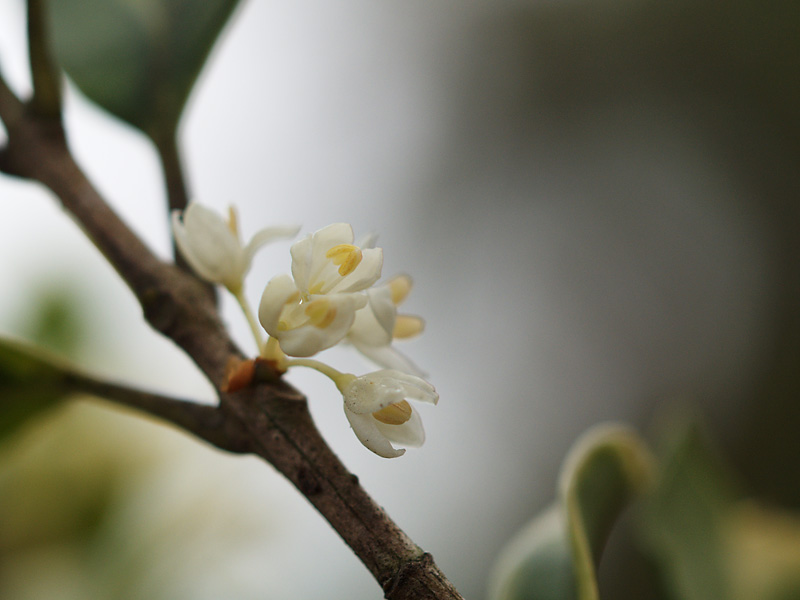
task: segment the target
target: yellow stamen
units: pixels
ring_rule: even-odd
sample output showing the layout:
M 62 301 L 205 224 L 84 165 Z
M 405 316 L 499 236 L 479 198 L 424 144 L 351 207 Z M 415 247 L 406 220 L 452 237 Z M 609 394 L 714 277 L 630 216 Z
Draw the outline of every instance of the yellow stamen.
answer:
M 393 337 L 397 339 L 407 339 L 420 334 L 424 329 L 424 320 L 419 317 L 408 315 L 397 315 L 393 331 Z
M 228 209 L 228 227 L 236 239 L 239 239 L 238 219 L 235 207 L 231 205 Z
M 310 323 L 316 327 L 323 329 L 327 327 L 332 323 L 336 316 L 337 312 L 335 307 L 331 306 L 327 298 L 320 298 L 307 304 L 305 309 L 305 313 L 309 318 Z
M 353 272 L 360 263 L 363 256 L 360 248 L 351 244 L 340 244 L 331 248 L 326 252 L 325 256 L 332 261 L 334 265 L 339 265 L 338 271 L 341 276 L 345 276 Z
M 316 283 L 308 290 L 308 294 L 311 295 L 316 295 L 321 293 L 322 290 L 325 283 L 320 281 Z
M 403 302 L 410 292 L 412 287 L 412 279 L 407 275 L 399 275 L 386 282 L 390 289 L 392 301 L 396 306 Z
M 412 412 L 411 405 L 405 400 L 390 405 L 371 414 L 374 418 L 383 423 L 390 425 L 400 425 L 406 422 L 411 418 Z

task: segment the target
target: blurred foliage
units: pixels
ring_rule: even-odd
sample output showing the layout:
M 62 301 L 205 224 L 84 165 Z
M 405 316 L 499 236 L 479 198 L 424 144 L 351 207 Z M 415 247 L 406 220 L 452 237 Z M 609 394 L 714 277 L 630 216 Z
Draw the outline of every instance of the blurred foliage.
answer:
M 116 116 L 143 131 L 155 140 L 172 137 L 177 127 L 184 105 L 215 41 L 236 5 L 238 0 L 59 0 L 48 4 L 52 13 L 52 29 L 58 60 L 78 86 L 88 97 Z
M 12 340 L 0 338 L 0 443 L 24 423 L 45 411 L 60 401 L 69 390 L 64 378 L 64 364 L 53 355 L 36 348 L 37 346 L 59 352 L 62 356 L 80 356 L 88 325 L 81 310 L 81 301 L 74 291 L 64 288 L 41 288 L 31 295 L 34 303 L 26 307 L 26 312 L 17 319 L 22 323 L 22 336 L 32 341 L 36 346 Z
M 678 600 L 792 600 L 800 598 L 800 515 L 764 507 L 744 498 L 734 477 L 710 445 L 706 432 L 694 421 L 676 418 L 665 425 L 663 443 L 655 462 L 642 442 L 627 429 L 602 427 L 588 431 L 574 446 L 562 468 L 559 500 L 533 520 L 512 541 L 497 560 L 490 592 L 491 600 L 592 600 L 600 598 L 596 576 L 601 553 L 621 512 L 632 500 L 636 500 L 636 533 L 657 574 L 658 596 Z
M 6 436 L 13 433 L 22 424 L 58 402 L 69 390 L 64 378 L 64 371 L 55 363 L 36 351 L 31 347 L 15 341 L 0 338 L 0 444 Z
M 81 569 L 77 566 L 86 560 L 89 544 L 105 519 L 121 476 L 131 466 L 120 459 L 127 451 L 107 447 L 101 451 L 90 441 L 98 435 L 90 430 L 95 426 L 102 437 L 113 433 L 88 412 L 89 422 L 76 421 L 74 408 L 55 412 L 51 410 L 69 391 L 64 375 L 65 366 L 62 360 L 38 348 L 46 348 L 77 360 L 84 353 L 88 330 L 92 326 L 84 313 L 84 304 L 75 288 L 62 285 L 34 288 L 29 295 L 31 301 L 15 319 L 21 334 L 35 344 L 6 339 L 0 342 L 0 515 L 0 598 L 77 598 L 74 587 L 88 591 L 88 597 L 94 597 L 94 588 L 77 581 Z M 49 577 L 34 573 L 46 569 L 54 570 Z M 36 427 L 20 427 L 35 420 Z
M 725 511 L 738 496 L 732 483 L 698 427 L 675 423 L 667 429 L 664 447 L 660 454 L 661 463 L 658 483 L 652 495 L 648 499 L 642 512 L 642 532 L 664 574 L 665 582 L 672 591 L 672 597 L 690 600 L 732 598 L 723 563 L 724 543 L 721 534 L 726 516 Z
M 32 292 L 31 297 L 35 299 L 34 304 L 21 318 L 24 322 L 23 336 L 42 347 L 66 356 L 74 356 L 81 353 L 85 341 L 87 330 L 90 326 L 82 308 L 83 299 L 77 291 L 63 286 L 39 287 Z
M 248 597 L 257 575 L 242 584 L 229 580 L 231 571 L 246 557 L 254 557 L 273 531 L 274 523 L 258 495 L 242 497 L 241 461 L 231 464 L 229 458 L 136 414 L 75 399 L 62 403 L 62 362 L 27 343 L 2 339 L 0 346 L 0 595 L 3 600 L 194 600 L 201 588 L 208 590 L 206 597 Z M 87 302 L 75 278 L 70 283 L 33 287 L 21 312 L 1 319 L 13 323 L 18 334 L 79 363 L 86 359 L 94 328 L 111 333 L 103 342 L 107 354 L 120 342 L 100 319 L 89 319 Z
M 557 502 L 529 524 L 506 548 L 496 564 L 490 595 L 491 600 L 591 600 L 599 598 L 595 569 L 614 524 L 620 513 L 647 484 L 652 468 L 649 451 L 634 433 L 622 427 L 601 425 L 590 430 L 576 442 L 564 463 L 560 477 L 559 496 Z
M 15 438 L 15 444 L 3 446 L 0 464 L 0 512 L 4 517 L 0 522 L 0 595 L 4 598 L 50 598 L 109 597 L 97 594 L 103 570 L 96 568 L 111 557 L 93 556 L 125 481 L 133 475 L 136 454 L 130 452 L 130 446 L 123 444 L 108 420 L 89 408 L 73 406 L 39 423 L 39 427 Z
M 674 421 L 666 428 L 663 447 L 659 453 L 661 466 L 658 482 L 641 511 L 641 537 L 659 566 L 668 597 L 678 600 L 787 600 L 800 598 L 800 515 L 763 507 L 751 500 L 745 500 L 731 473 L 713 449 L 706 434 L 694 421 Z
M 0 580 L 0 598 L 7 600 L 84 600 L 172 600 L 197 597 L 197 587 L 224 580 L 232 563 L 269 538 L 271 523 L 261 504 L 240 501 L 241 487 L 221 472 L 214 452 L 153 423 L 97 405 L 76 401 L 40 419 L 35 427 L 26 428 L 0 449 Z M 238 597 L 232 584 L 230 597 Z

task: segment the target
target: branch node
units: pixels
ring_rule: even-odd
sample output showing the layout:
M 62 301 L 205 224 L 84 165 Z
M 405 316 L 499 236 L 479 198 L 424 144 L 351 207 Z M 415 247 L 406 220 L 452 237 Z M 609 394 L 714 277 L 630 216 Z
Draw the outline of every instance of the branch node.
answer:
M 434 565 L 434 561 L 431 554 L 424 552 L 418 556 L 402 563 L 392 578 L 382 584 L 382 587 L 386 598 L 401 597 L 405 598 L 416 597 L 418 595 L 408 594 L 410 588 L 417 588 L 420 584 L 420 573 L 430 570 Z M 424 597 L 422 593 L 418 597 Z

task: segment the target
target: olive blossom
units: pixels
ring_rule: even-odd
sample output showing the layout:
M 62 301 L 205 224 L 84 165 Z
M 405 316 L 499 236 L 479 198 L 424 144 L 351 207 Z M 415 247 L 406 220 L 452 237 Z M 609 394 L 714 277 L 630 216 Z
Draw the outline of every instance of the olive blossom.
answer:
M 418 377 L 392 369 L 384 369 L 359 377 L 345 375 L 336 382 L 343 395 L 345 414 L 360 442 L 371 451 L 385 458 L 399 457 L 405 453 L 405 449 L 396 449 L 393 444 L 409 447 L 418 447 L 424 443 L 425 436 L 420 416 L 408 400 L 437 404 L 439 396 L 432 385 Z
M 306 357 L 339 343 L 351 328 L 357 310 L 364 307 L 368 300 L 364 292 L 380 278 L 383 257 L 381 248 L 361 248 L 353 244 L 353 228 L 343 222 L 326 227 L 298 241 L 291 246 L 292 264 L 292 276 L 280 275 L 270 280 L 263 293 L 258 314 L 261 324 L 270 336 L 278 340 L 282 351 L 291 356 Z
M 172 211 L 172 227 L 176 243 L 185 260 L 199 276 L 212 283 L 223 285 L 235 295 L 241 292 L 244 278 L 249 270 L 256 251 L 266 244 L 276 239 L 294 237 L 297 233 L 300 227 L 276 227 L 264 228 L 257 232 L 247 244 L 243 246 L 239 235 L 235 210 L 231 207 L 227 221 L 216 212 L 197 203 L 192 203 L 183 211 Z

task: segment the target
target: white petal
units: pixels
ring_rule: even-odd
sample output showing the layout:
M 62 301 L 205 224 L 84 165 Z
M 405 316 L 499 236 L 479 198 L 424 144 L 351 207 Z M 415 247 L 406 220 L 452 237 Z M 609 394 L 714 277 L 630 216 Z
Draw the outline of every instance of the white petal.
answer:
M 298 289 L 307 290 L 309 286 L 309 279 L 311 267 L 311 261 L 312 237 L 310 234 L 296 242 L 291 246 L 290 251 L 292 258 L 292 264 L 291 269 L 294 280 L 297 285 Z
M 407 399 L 411 399 L 432 404 L 437 404 L 440 396 L 436 392 L 434 386 L 423 379 L 419 377 L 393 369 L 385 369 L 385 370 L 374 372 L 374 376 L 390 378 L 402 384 Z
M 421 369 L 407 357 L 391 345 L 375 346 L 360 343 L 357 339 L 348 338 L 355 348 L 368 359 L 377 365 L 386 369 L 393 369 L 414 375 L 423 379 L 427 377 L 427 373 Z
M 325 227 L 314 233 L 312 241 L 315 260 L 318 256 L 327 261 L 325 255 L 332 247 L 342 244 L 353 244 L 354 236 L 352 226 L 346 223 L 336 223 Z
M 294 237 L 299 232 L 300 226 L 285 226 L 283 227 L 275 227 L 265 228 L 257 232 L 248 243 L 243 250 L 241 260 L 242 262 L 241 267 L 243 274 L 249 270 L 252 260 L 257 250 L 266 244 L 277 239 Z
M 418 377 L 390 369 L 370 373 L 355 379 L 343 390 L 344 401 L 347 408 L 358 414 L 373 413 L 390 405 L 406 399 L 416 400 L 435 404 L 438 400 L 438 395 L 432 385 Z
M 200 242 L 190 234 L 182 220 L 179 211 L 172 212 L 172 228 L 176 244 L 181 254 L 196 273 L 205 280 L 220 284 L 223 274 L 218 267 L 207 265 L 204 259 L 194 247 Z
M 199 251 L 203 254 L 209 253 L 208 262 L 213 262 L 213 256 L 223 255 L 229 257 L 237 255 L 241 250 L 241 244 L 229 227 L 227 221 L 220 215 L 214 211 L 198 204 L 190 204 L 183 214 L 183 221 L 189 234 L 192 239 L 195 251 Z
M 293 296 L 299 293 L 291 277 L 287 274 L 283 274 L 275 277 L 267 284 L 261 298 L 258 314 L 259 320 L 262 326 L 270 335 L 275 336 L 279 335 L 278 327 L 281 315 L 287 303 Z
M 345 414 L 356 436 L 364 446 L 379 456 L 386 458 L 393 458 L 401 456 L 405 453 L 405 449 L 395 449 L 391 444 L 387 438 L 383 435 L 378 427 L 378 422 L 370 415 L 361 415 L 353 413 L 345 407 Z
M 223 218 L 215 212 L 199 204 L 191 204 L 184 210 L 181 218 L 176 210 L 172 215 L 172 222 L 176 243 L 185 259 L 198 275 L 211 282 L 235 285 L 242 278 L 238 266 L 241 249 L 238 241 Z
M 371 379 L 366 376 L 355 378 L 344 390 L 343 394 L 345 406 L 356 414 L 370 414 L 380 410 L 390 405 L 401 401 L 405 399 L 402 387 L 391 382 Z
M 367 301 L 365 294 L 333 294 L 324 297 L 336 311 L 334 319 L 327 326 L 322 328 L 312 324 L 304 325 L 287 330 L 280 331 L 273 335 L 279 339 L 281 348 L 288 356 L 303 357 L 311 356 L 340 342 L 352 325 L 356 310 L 364 306 Z
M 291 246 L 292 264 L 292 273 L 299 289 L 307 290 L 317 272 L 324 268 L 331 261 L 324 255 L 333 247 L 340 244 L 352 244 L 353 238 L 352 226 L 345 223 L 336 223 L 323 228 L 295 243 Z
M 193 259 L 189 260 L 189 255 L 193 254 L 192 250 L 192 246 L 189 235 L 183 222 L 181 216 L 181 211 L 175 209 L 171 214 L 171 224 L 176 243 L 181 253 L 191 265 Z
M 385 285 L 367 290 L 368 302 L 367 306 L 357 312 L 354 323 L 348 335 L 349 340 L 355 344 L 375 346 L 384 346 L 391 343 L 396 315 L 396 307 L 392 300 L 391 290 Z
M 405 423 L 398 425 L 391 425 L 383 423 L 374 419 L 378 430 L 391 442 L 406 447 L 418 447 L 422 446 L 425 440 L 425 435 L 421 418 L 418 412 L 412 406 L 412 413 L 410 419 Z
M 334 289 L 343 277 L 338 272 L 338 268 L 327 256 L 327 252 L 335 246 L 343 244 L 353 244 L 353 234 L 352 227 L 345 223 L 335 223 L 315 232 L 311 238 L 310 249 L 306 246 L 303 256 L 306 266 L 298 265 L 298 272 L 295 274 L 295 253 L 293 253 L 293 273 L 300 289 L 307 291 L 312 288 L 316 288 L 315 293 L 330 293 L 336 291 L 361 291 L 355 290 Z M 297 280 L 297 275 L 304 278 L 303 283 Z
M 327 328 L 323 329 L 317 327 L 313 325 L 304 325 L 287 331 L 282 331 L 275 335 L 279 340 L 281 349 L 289 356 L 298 357 L 309 357 L 314 355 L 321 351 L 336 345 L 342 339 L 332 334 Z

